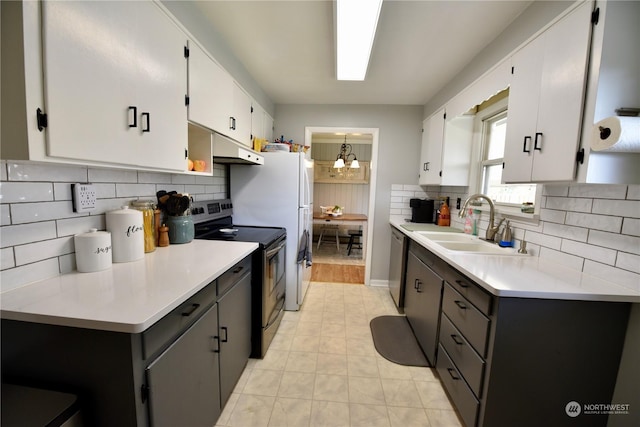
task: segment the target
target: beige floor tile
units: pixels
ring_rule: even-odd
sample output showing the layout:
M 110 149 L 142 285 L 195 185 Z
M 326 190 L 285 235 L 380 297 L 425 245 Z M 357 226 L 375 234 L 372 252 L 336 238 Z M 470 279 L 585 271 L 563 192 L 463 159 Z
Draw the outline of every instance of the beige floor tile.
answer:
M 268 426 L 271 427 L 302 427 L 309 426 L 311 414 L 312 400 L 284 398 L 278 397 L 274 404 Z
M 253 369 L 242 391 L 242 394 L 246 394 L 266 396 L 276 396 L 280 383 L 282 375 L 280 371 L 261 370 Z
M 319 353 L 343 354 L 347 354 L 347 348 L 346 339 L 343 337 L 322 336 L 318 338 L 320 338 Z
M 438 409 L 453 410 L 452 406 L 447 397 L 440 383 L 434 382 L 430 382 L 414 381 L 424 408 L 427 409 Z
M 279 330 L 274 337 L 269 347 L 268 351 L 273 350 L 271 349 L 278 350 L 285 350 L 287 351 L 291 349 L 291 345 L 294 335 L 292 334 L 286 335 L 288 334 L 279 334 Z
M 348 376 L 334 375 L 316 374 L 316 378 L 313 397 L 314 400 L 322 400 L 338 402 L 349 402 L 349 393 Z
M 268 426 L 269 419 L 273 409 L 275 397 L 263 396 L 254 396 L 245 394 L 241 394 L 239 397 L 226 425 L 232 427 L 259 427 Z
M 222 411 L 220 416 L 216 423 L 216 426 L 225 426 L 228 421 L 234 408 L 236 403 L 240 397 L 240 393 L 233 392 L 230 396 Z
M 391 362 L 377 354 L 376 359 L 379 372 L 381 378 L 398 379 L 404 379 L 406 380 L 413 379 L 409 367 L 401 365 Z
M 376 354 L 372 341 L 370 337 L 359 337 L 357 338 L 347 338 L 346 342 L 347 344 L 347 354 L 359 355 L 370 356 L 375 356 Z
M 376 378 L 379 377 L 379 373 L 377 365 L 375 356 L 365 356 L 349 354 L 347 355 L 348 365 L 348 375 L 351 376 L 368 377 L 372 377 Z
M 350 427 L 390 427 L 390 423 L 386 406 L 382 405 L 368 405 L 364 404 L 350 403 L 349 407 L 350 409 Z
M 300 336 L 320 336 L 320 331 L 322 326 L 322 322 L 304 322 L 301 320 L 298 324 L 296 330 L 295 335 Z
M 400 407 L 387 407 L 391 426 L 392 427 L 431 427 L 429 420 L 424 409 Z
M 319 353 L 317 359 L 316 374 L 323 374 L 342 375 L 346 376 L 348 372 L 347 365 L 347 358 L 346 354 L 341 354 Z
M 323 322 L 320 334 L 322 336 L 327 336 L 345 338 L 346 336 L 346 328 L 344 324 L 331 323 Z
M 291 348 L 291 351 L 302 352 L 318 352 L 320 344 L 320 335 L 297 335 L 293 337 Z
M 280 397 L 284 397 L 302 399 L 311 399 L 313 395 L 316 376 L 314 373 L 284 372 L 280 384 L 277 395 Z
M 463 427 L 463 426 L 454 410 L 449 410 L 427 409 L 425 410 L 430 423 L 430 427 Z
M 290 351 L 274 349 L 270 346 L 268 350 L 263 359 L 250 359 L 251 364 L 253 369 L 272 370 L 283 370 L 286 364 L 287 359 Z
M 320 306 L 320 309 L 308 310 L 305 309 L 301 314 L 299 320 L 299 322 L 316 322 L 314 323 L 322 322 L 324 310 L 323 311 Z
M 295 334 L 298 323 L 298 321 L 296 321 L 286 320 L 284 317 L 278 328 L 276 335 L 291 335 Z
M 411 376 L 414 381 L 418 381 L 439 382 L 437 375 L 436 377 L 436 372 L 434 368 L 424 367 L 408 367 L 411 374 Z
M 318 355 L 317 353 L 303 352 L 290 352 L 285 369 L 285 371 L 300 372 L 311 373 L 315 372 L 316 368 Z
M 233 392 L 236 393 L 241 393 L 249 378 L 252 372 L 252 370 L 247 368 L 245 368 L 234 388 Z M 254 359 L 250 359 L 250 361 L 252 360 Z
M 385 404 L 385 399 L 381 383 L 379 378 L 354 377 L 350 376 L 348 377 L 349 387 L 349 402 L 353 403 L 376 404 Z
M 334 313 L 328 314 L 328 313 L 323 316 L 323 323 L 326 324 L 337 324 L 342 325 L 344 326 L 346 322 L 345 319 L 345 313 Z
M 285 322 L 291 321 L 295 322 L 299 321 L 300 315 L 301 315 L 301 311 L 286 311 L 283 313 L 283 317 L 282 321 Z
M 349 322 L 346 326 L 346 338 L 361 338 L 371 334 L 370 326 L 367 324 L 359 324 L 361 323 L 353 324 L 349 324 Z
M 347 403 L 313 400 L 312 405 L 310 427 L 349 427 L 350 423 L 349 418 L 349 404 Z
M 419 408 L 423 408 L 422 403 L 413 380 L 381 379 L 384 394 L 386 403 L 389 406 L 397 406 Z

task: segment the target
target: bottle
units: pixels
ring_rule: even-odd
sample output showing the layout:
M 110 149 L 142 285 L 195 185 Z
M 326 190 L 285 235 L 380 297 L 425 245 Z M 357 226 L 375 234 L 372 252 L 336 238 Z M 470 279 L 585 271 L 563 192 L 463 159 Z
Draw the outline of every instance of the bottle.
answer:
M 465 218 L 464 233 L 468 234 L 472 234 L 473 230 L 473 225 L 474 221 L 473 214 L 473 210 L 469 209 Z
M 450 226 L 450 211 L 448 205 L 446 201 L 444 201 L 441 206 L 440 210 L 440 214 L 438 220 L 438 225 L 441 226 Z
M 139 200 L 131 202 L 131 206 L 135 209 L 141 211 L 143 214 L 144 240 L 144 249 L 145 253 L 153 252 L 156 248 L 157 235 L 155 221 L 155 209 L 156 207 L 154 201 L 150 200 Z

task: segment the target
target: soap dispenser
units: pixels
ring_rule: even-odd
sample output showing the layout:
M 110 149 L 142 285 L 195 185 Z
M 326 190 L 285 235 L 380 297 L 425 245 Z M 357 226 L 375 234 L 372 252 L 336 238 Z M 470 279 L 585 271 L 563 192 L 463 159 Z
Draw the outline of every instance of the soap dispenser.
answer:
M 504 247 L 512 247 L 513 245 L 512 231 L 509 224 L 509 221 L 507 221 L 504 228 L 502 235 L 502 236 L 499 242 L 499 246 Z

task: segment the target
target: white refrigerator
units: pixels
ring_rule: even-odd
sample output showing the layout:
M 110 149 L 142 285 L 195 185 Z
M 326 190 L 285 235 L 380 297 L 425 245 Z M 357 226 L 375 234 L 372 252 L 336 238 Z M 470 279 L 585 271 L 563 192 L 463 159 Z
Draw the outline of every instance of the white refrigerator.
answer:
M 285 227 L 287 232 L 286 259 L 286 287 L 285 310 L 298 310 L 302 304 L 311 278 L 311 259 L 313 216 L 313 161 L 304 153 L 274 152 L 264 152 L 264 166 L 230 165 L 230 193 L 233 205 L 233 222 L 239 225 L 249 225 Z

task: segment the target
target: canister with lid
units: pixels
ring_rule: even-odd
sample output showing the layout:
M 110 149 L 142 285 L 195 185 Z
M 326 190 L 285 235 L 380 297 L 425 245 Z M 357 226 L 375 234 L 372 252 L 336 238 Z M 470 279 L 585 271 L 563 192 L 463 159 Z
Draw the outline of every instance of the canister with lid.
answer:
M 156 248 L 156 240 L 155 211 L 155 204 L 153 200 L 139 200 L 131 202 L 131 206 L 135 209 L 141 211 L 143 215 L 144 237 L 144 249 L 145 253 L 153 252 Z
M 110 211 L 106 213 L 106 228 L 111 234 L 113 253 L 112 258 L 114 262 L 128 262 L 138 260 L 144 257 L 144 229 L 143 216 L 142 212 L 134 209 L 129 209 L 128 206 L 124 206 L 119 210 Z
M 75 253 L 77 270 L 84 273 L 101 271 L 110 268 L 112 264 L 112 251 L 111 234 L 106 231 L 98 231 L 94 227 L 86 233 L 78 234 L 74 236 Z

